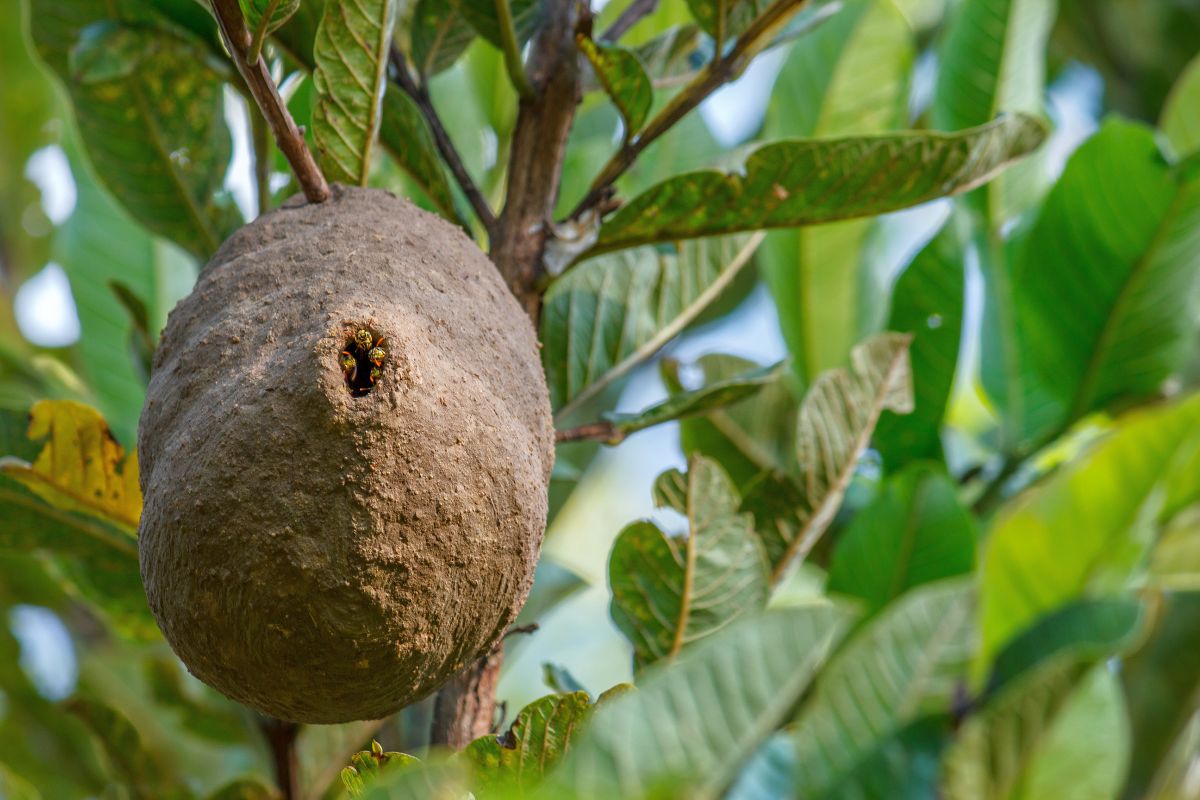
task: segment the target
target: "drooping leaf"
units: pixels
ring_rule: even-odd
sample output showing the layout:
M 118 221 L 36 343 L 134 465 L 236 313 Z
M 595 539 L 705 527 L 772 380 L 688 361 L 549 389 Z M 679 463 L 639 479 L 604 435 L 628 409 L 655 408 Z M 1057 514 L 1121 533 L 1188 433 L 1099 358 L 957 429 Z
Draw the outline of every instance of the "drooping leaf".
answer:
M 907 350 L 910 337 L 902 334 L 880 334 L 852 350 L 850 368 L 832 370 L 820 376 L 804 398 L 799 415 L 797 454 L 799 473 L 797 483 L 799 505 L 795 507 L 790 521 L 764 529 L 760 520 L 759 529 L 772 565 L 772 583 L 777 584 L 793 562 L 804 558 L 833 519 L 881 412 L 886 408 L 902 414 L 912 407 L 912 395 Z
M 77 695 L 65 703 L 65 710 L 75 716 L 92 734 L 109 761 L 115 782 L 113 788 L 121 787 L 137 800 L 184 800 L 192 796 L 162 755 L 148 748 L 137 730 L 125 716 L 99 699 L 86 695 Z
M 556 415 L 563 417 L 653 355 L 710 304 L 750 260 L 762 236 L 721 238 L 681 244 L 673 254 L 664 254 L 649 246 L 580 264 L 552 284 L 544 299 L 541 327 L 544 366 Z
M 593 706 L 587 692 L 579 691 L 574 693 L 549 695 L 525 706 L 505 734 L 484 736 L 471 743 L 463 753 L 471 765 L 475 779 L 474 790 L 480 797 L 505 796 L 507 791 L 519 796 L 532 791 L 569 751 L 592 713 Z
M 1200 56 L 1193 59 L 1174 85 L 1163 109 L 1159 127 L 1175 155 L 1180 159 L 1184 158 L 1200 149 Z
M 678 176 L 655 186 L 625 205 L 601 229 L 599 240 L 588 256 L 649 243 L 727 234 L 741 231 L 815 224 L 884 213 L 975 188 L 1040 145 L 1046 134 L 1041 122 L 1019 114 L 956 133 L 909 132 L 889 135 L 778 142 L 762 146 L 751 154 L 739 172 L 700 171 Z
M 253 32 L 257 31 L 265 16 L 267 16 L 265 32 L 269 34 L 277 30 L 291 18 L 300 8 L 302 0 L 239 0 L 239 4 L 242 10 L 248 29 Z
M 595 41 L 581 35 L 577 39 L 580 48 L 590 63 L 600 83 L 620 113 L 625 123 L 624 135 L 627 140 L 633 137 L 641 128 L 649 112 L 653 99 L 653 88 L 644 68 L 634 53 L 622 47 Z
M 354 3 L 327 2 L 315 40 L 313 81 L 319 97 L 313 116 L 314 135 L 328 179 L 366 186 L 376 137 L 380 129 L 388 60 L 396 4 L 396 0 L 361 0 Z
M 845 645 L 818 677 L 814 693 L 801 708 L 792 738 L 798 750 L 795 787 L 799 797 L 836 797 L 832 790 L 850 777 L 857 765 L 903 727 L 930 713 L 948 713 L 952 707 L 957 683 L 965 673 L 972 646 L 972 587 L 965 581 L 951 581 L 919 588 L 886 610 Z
M 912 334 L 914 338 L 910 347 L 914 400 L 914 410 L 906 416 L 885 412 L 879 421 L 872 442 L 890 473 L 910 462 L 922 459 L 942 460 L 940 433 L 956 372 L 961 337 L 965 294 L 964 253 L 952 220 L 910 263 L 895 284 L 887 330 Z
M 772 93 L 765 126 L 767 138 L 809 138 L 872 134 L 893 130 L 905 123 L 910 70 L 916 51 L 910 26 L 892 0 L 851 0 L 815 31 L 807 34 L 793 45 Z M 776 301 L 781 330 L 792 356 L 792 366 L 800 386 L 808 386 L 822 371 L 844 365 L 854 344 L 877 330 L 882 316 L 883 281 L 868 246 L 876 223 L 866 218 L 771 232 L 761 253 L 761 272 Z
M 667 498 L 656 490 L 656 502 L 685 511 L 689 523 L 686 537 L 667 536 L 652 522 L 636 522 L 627 527 L 614 542 L 608 570 L 612 592 L 611 615 L 618 626 L 633 643 L 635 664 L 638 668 L 676 656 L 686 646 L 717 632 L 742 615 L 761 609 L 767 597 L 766 564 L 749 516 L 738 512 L 739 498 L 727 476 L 716 464 L 698 455 L 690 458 L 685 489 L 677 472 L 674 489 Z
M 648 796 L 657 789 L 664 796 L 685 796 L 698 800 L 717 797 L 749 757 L 790 711 L 850 619 L 846 612 L 830 607 L 807 607 L 773 611 L 742 620 L 681 657 L 679 661 L 647 673 L 638 690 L 618 698 L 595 714 L 587 731 L 547 784 L 552 797 L 601 798 Z
M 999 514 L 988 536 L 982 558 L 981 601 L 982 663 L 989 663 L 1001 647 L 1042 614 L 1074 598 L 1121 587 L 1143 557 L 1160 517 L 1200 499 L 1200 476 L 1188 461 L 1200 447 L 1200 396 L 1167 406 L 1125 416 L 1110 437 L 1041 485 L 1025 492 Z M 1062 531 L 1071 531 L 1070 547 L 1062 546 Z
M 1047 198 L 1033 230 L 1015 247 L 1010 280 L 1015 317 L 1016 375 L 985 346 L 984 384 L 1014 431 L 1014 441 L 1036 444 L 1089 412 L 1152 395 L 1179 364 L 1192 337 L 1191 309 L 1200 273 L 1194 267 L 1200 257 L 1200 179 L 1172 171 L 1160 154 L 1150 130 L 1112 119 L 1071 158 L 1061 179 Z
M 31 29 L 39 54 L 64 83 L 71 99 L 81 137 L 97 175 L 140 223 L 205 260 L 240 221 L 234 207 L 219 194 L 232 151 L 231 137 L 224 119 L 223 79 L 209 64 L 207 46 L 163 22 L 152 9 L 123 4 L 117 13 L 106 0 L 31 1 Z M 88 82 L 73 80 L 69 56 L 88 28 L 98 23 L 123 28 L 124 51 L 137 61 L 135 69 L 120 68 L 91 73 Z
M 607 413 L 604 418 L 613 425 L 614 435 L 622 437 L 655 425 L 674 420 L 681 420 L 712 413 L 750 398 L 765 388 L 778 383 L 781 368 L 779 364 L 766 367 L 761 367 L 732 378 L 705 385 L 696 390 L 672 395 L 665 400 L 636 413 Z
M 411 24 L 412 58 L 419 74 L 426 77 L 434 75 L 452 66 L 475 38 L 476 32 L 459 12 L 456 3 L 445 0 L 417 0 Z
M 865 600 L 868 614 L 879 612 L 895 598 L 918 585 L 970 572 L 974 569 L 976 532 L 974 519 L 958 500 L 956 487 L 940 468 L 918 463 L 887 481 L 871 504 L 861 510 L 837 541 L 830 564 L 827 590 Z

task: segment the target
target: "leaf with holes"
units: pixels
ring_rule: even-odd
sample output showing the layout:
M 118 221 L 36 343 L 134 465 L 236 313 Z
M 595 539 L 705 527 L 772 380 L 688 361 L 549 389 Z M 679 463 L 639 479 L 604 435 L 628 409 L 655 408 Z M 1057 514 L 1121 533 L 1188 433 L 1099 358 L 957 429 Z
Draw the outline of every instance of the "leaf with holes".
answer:
M 738 617 L 761 608 L 767 598 L 766 565 L 749 516 L 738 512 L 739 499 L 726 474 L 714 463 L 696 455 L 690 459 L 685 488 L 682 475 L 668 473 L 674 480 L 670 492 L 656 491 L 656 502 L 685 512 L 689 524 L 686 537 L 667 536 L 652 522 L 636 522 L 626 528 L 615 541 L 608 569 L 612 592 L 611 615 L 618 626 L 633 643 L 635 664 L 640 669 L 656 661 L 676 656 L 685 646 L 720 630 Z
M 568 694 L 548 695 L 526 706 L 506 732 L 500 735 L 488 735 L 475 740 L 465 750 L 463 755 L 472 767 L 475 778 L 474 790 L 484 796 L 506 796 L 505 791 L 519 797 L 536 787 L 569 751 L 573 743 L 581 733 L 594 708 L 586 691 L 579 691 Z
M 604 226 L 589 256 L 649 243 L 757 230 L 815 224 L 885 213 L 976 188 L 1039 146 L 1047 134 L 1042 123 L 1028 116 L 1016 115 L 957 133 L 905 132 L 888 135 L 787 141 L 765 144 L 750 155 L 741 171 L 730 173 L 708 170 L 681 175 L 656 185 L 623 206 Z
M 648 670 L 637 691 L 625 694 L 598 710 L 573 750 L 547 782 L 549 797 L 601 798 L 658 796 L 710 800 L 719 798 L 752 753 L 788 715 L 852 617 L 838 608 L 812 606 L 771 611 L 740 620 L 724 631 L 682 655 L 678 661 Z
M 541 325 L 544 366 L 556 417 L 565 416 L 649 358 L 689 324 L 725 289 L 748 262 L 762 239 L 761 235 L 723 238 L 680 244 L 675 253 L 663 253 L 651 246 L 581 263 L 554 282 L 545 296 Z
M 220 194 L 233 147 L 224 116 L 223 78 L 210 65 L 207 47 L 175 27 L 168 28 L 151 7 L 124 5 L 117 15 L 105 0 L 31 1 L 31 30 L 39 55 L 62 80 L 71 99 L 81 137 L 97 175 L 139 222 L 151 231 L 172 240 L 204 261 L 240 222 L 237 212 Z M 98 66 L 93 62 L 85 81 L 73 80 L 71 52 L 97 25 L 126 42 L 122 49 L 137 65 Z M 92 48 L 76 52 L 76 63 L 88 60 Z
M 600 83 L 620 113 L 625 123 L 624 137 L 628 140 L 635 136 L 645 122 L 653 100 L 653 88 L 644 68 L 634 53 L 617 45 L 607 44 L 579 35 L 576 42 L 590 63 Z
M 369 175 L 372 153 L 381 122 L 389 50 L 395 13 L 395 0 L 362 0 L 354 3 L 328 2 L 325 7 L 314 46 L 315 69 L 312 77 L 319 98 L 313 115 L 314 135 L 328 179 L 365 186 Z

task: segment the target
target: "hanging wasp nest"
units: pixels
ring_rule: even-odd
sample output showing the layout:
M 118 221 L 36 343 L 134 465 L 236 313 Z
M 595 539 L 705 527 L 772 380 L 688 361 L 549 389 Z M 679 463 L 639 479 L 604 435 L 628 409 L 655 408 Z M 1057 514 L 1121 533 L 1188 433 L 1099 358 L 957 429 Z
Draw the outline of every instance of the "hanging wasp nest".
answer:
M 220 248 L 190 296 L 172 312 L 158 350 L 140 426 L 139 456 L 145 503 L 139 532 L 141 569 L 150 605 L 169 643 L 196 676 L 238 701 L 282 720 L 321 723 L 380 718 L 428 694 L 498 642 L 528 594 L 543 534 L 553 443 L 548 398 L 531 324 L 487 258 L 457 228 L 383 191 L 336 188 L 332 200 L 319 205 L 289 205 L 245 226 Z

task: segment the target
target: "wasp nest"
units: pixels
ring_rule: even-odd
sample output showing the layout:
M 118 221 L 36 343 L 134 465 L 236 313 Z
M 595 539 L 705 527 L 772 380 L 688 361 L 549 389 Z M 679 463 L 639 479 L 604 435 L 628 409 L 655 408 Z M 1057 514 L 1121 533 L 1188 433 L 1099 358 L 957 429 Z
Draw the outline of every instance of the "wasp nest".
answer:
M 319 723 L 379 718 L 431 692 L 498 641 L 528 594 L 543 532 L 553 445 L 548 398 L 531 324 L 487 258 L 457 228 L 383 191 L 338 188 L 326 204 L 286 206 L 244 227 L 222 246 L 189 296 L 172 312 L 157 353 L 140 426 L 139 453 L 145 504 L 139 532 L 141 570 L 151 608 L 171 646 L 196 676 L 240 702 L 281 719 Z

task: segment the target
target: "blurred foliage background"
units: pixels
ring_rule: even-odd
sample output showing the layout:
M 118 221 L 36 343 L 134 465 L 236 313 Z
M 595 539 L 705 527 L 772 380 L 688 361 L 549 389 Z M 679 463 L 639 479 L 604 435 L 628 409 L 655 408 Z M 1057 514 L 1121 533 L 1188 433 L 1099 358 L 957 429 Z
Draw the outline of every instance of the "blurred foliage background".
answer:
M 560 445 L 544 557 L 523 622 L 539 622 L 538 633 L 510 640 L 499 694 L 508 716 L 553 691 L 560 705 L 628 681 L 679 648 L 673 630 L 650 630 L 624 582 L 665 532 L 698 536 L 697 501 L 715 515 L 748 512 L 773 565 L 771 606 L 834 613 L 825 598 L 854 598 L 863 616 L 843 642 L 845 619 L 807 619 L 808 638 L 733 624 L 724 641 L 772 680 L 820 668 L 804 660 L 843 641 L 812 687 L 796 685 L 775 723 L 712 760 L 717 790 L 733 797 L 935 797 L 1200 797 L 1200 462 L 1197 335 L 1200 239 L 1200 0 L 842 0 L 811 9 L 746 71 L 650 147 L 617 184 L 626 199 L 695 168 L 735 168 L 759 142 L 916 129 L 950 131 L 986 124 L 1002 111 L 1042 117 L 1053 133 L 1034 155 L 972 193 L 877 217 L 621 250 L 581 263 L 549 288 L 541 327 L 560 428 L 607 419 L 622 442 Z M 158 636 L 138 594 L 133 489 L 114 485 L 125 457 L 96 438 L 105 421 L 120 445 L 133 449 L 153 341 L 214 245 L 233 227 L 296 191 L 278 153 L 256 175 L 255 156 L 271 149 L 231 79 L 204 9 L 190 0 L 22 0 L 0 31 L 0 637 L 0 798 L 269 796 L 272 766 L 257 718 L 191 678 Z M 493 207 L 502 197 L 517 105 L 500 50 L 465 26 L 434 46 L 414 20 L 430 3 L 402 3 L 396 39 L 415 62 L 470 174 Z M 777 558 L 807 526 L 804 432 L 827 430 L 800 409 L 830 370 L 890 363 L 880 331 L 911 333 L 913 414 L 896 415 L 877 399 L 870 449 L 855 451 L 826 533 L 798 571 Z M 298 746 L 305 797 L 339 796 L 342 771 L 375 737 L 387 751 L 422 752 L 429 725 L 428 701 L 385 721 L 303 729 Z M 662 0 L 621 39 L 651 73 L 655 109 L 715 53 L 699 1 Z M 384 152 L 370 166 L 369 180 L 482 231 L 404 104 L 385 108 Z M 559 213 L 568 214 L 623 135 L 622 114 L 590 74 L 565 161 Z M 40 431 L 69 431 L 109 465 L 113 502 L 84 509 L 40 460 Z M 311 42 L 322 4 L 306 2 L 269 51 L 289 107 L 312 134 Z M 701 415 L 651 426 L 637 414 L 684 392 L 726 381 L 739 388 Z M 594 353 L 584 373 L 563 345 L 646 324 L 629 349 Z M 651 795 L 677 769 L 666 742 L 636 742 L 659 760 L 634 770 Z M 701 657 L 640 691 L 642 716 L 656 713 L 659 687 L 701 685 Z M 167 86 L 153 115 L 122 81 L 134 68 Z M 739 684 L 704 706 L 710 735 L 737 738 L 718 712 L 749 689 Z M 553 791 L 604 796 L 618 784 L 587 785 L 576 763 Z M 763 593 L 714 610 L 707 636 L 766 599 Z M 80 42 L 73 21 L 109 16 L 123 23 Z M 597 12 L 600 32 L 631 3 L 613 0 Z M 593 757 L 613 723 L 597 731 L 577 760 Z M 155 194 L 163 174 L 178 182 L 179 196 Z M 621 307 L 615 323 L 593 309 L 609 300 Z M 888 383 L 861 379 L 872 399 Z M 157 135 L 138 136 L 148 115 Z

